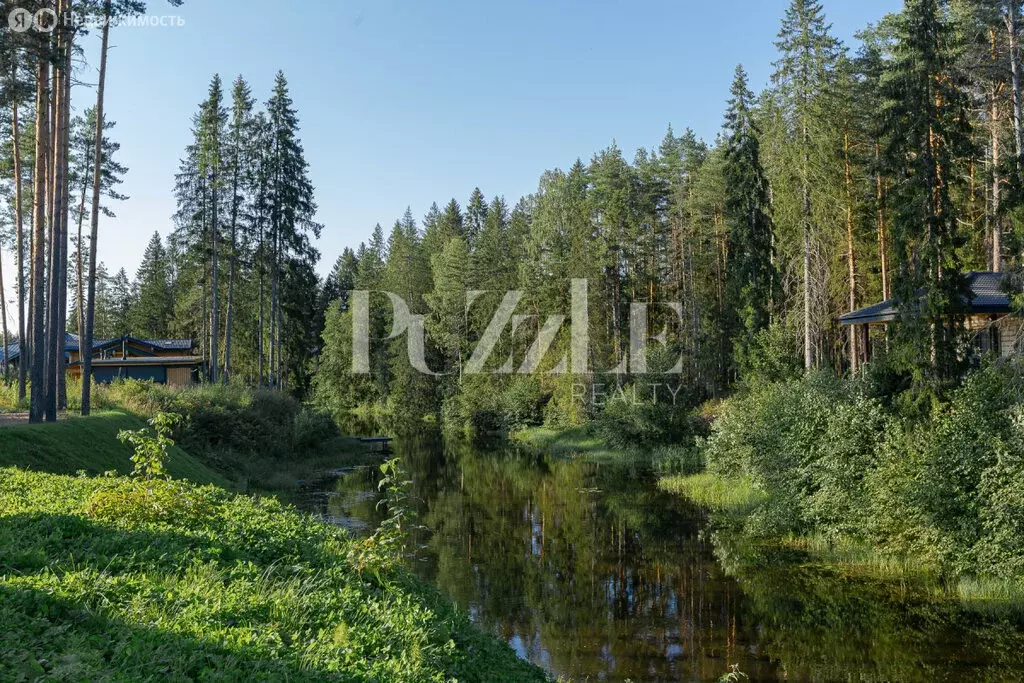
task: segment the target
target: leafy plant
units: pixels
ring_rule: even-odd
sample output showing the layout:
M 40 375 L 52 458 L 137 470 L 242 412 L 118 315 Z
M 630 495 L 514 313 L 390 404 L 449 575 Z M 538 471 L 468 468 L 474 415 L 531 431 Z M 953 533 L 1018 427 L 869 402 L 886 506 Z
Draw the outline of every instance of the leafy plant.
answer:
M 174 445 L 174 440 L 170 438 L 175 425 L 181 420 L 181 416 L 174 413 L 159 412 L 148 422 L 156 436 L 151 436 L 148 430 L 122 430 L 117 437 L 123 443 L 130 443 L 134 448 L 134 454 L 131 459 L 134 464 L 133 476 L 148 479 L 166 476 L 166 463 L 168 456 L 168 448 Z

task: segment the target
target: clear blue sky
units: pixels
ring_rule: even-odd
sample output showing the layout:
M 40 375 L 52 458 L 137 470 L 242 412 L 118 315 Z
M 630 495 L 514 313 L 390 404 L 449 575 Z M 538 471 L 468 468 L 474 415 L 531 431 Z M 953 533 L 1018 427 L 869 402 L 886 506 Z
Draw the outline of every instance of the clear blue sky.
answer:
M 719 129 L 734 66 L 743 62 L 756 90 L 767 84 L 775 54 L 773 43 L 788 0 L 621 2 L 614 0 L 567 1 L 333 0 L 188 0 L 180 9 L 151 0 L 150 15 L 175 14 L 184 18 L 184 27 L 120 27 L 113 31 L 107 92 L 107 115 L 118 122 L 115 136 L 122 145 L 121 161 L 131 168 L 123 190 L 132 198 L 116 208 L 120 218 L 102 223 L 100 258 L 114 270 L 124 265 L 132 276 L 151 233 L 171 230 L 173 177 L 182 151 L 190 138 L 190 121 L 215 72 L 229 82 L 240 72 L 264 101 L 277 69 L 286 72 L 298 111 L 323 225 L 321 273 L 327 271 L 344 246 L 357 246 L 379 221 L 387 229 L 408 205 L 419 220 L 433 201 L 465 200 L 476 185 L 489 197 L 502 193 L 511 203 L 535 189 L 541 172 L 589 157 L 614 139 L 630 158 L 637 147 L 658 145 L 670 122 L 678 132 L 688 126 L 710 141 Z M 857 29 L 900 7 L 900 0 L 825 0 L 825 10 L 837 36 L 850 44 Z M 97 46 L 86 43 L 91 63 L 82 80 L 94 80 Z M 80 108 L 95 99 L 92 91 L 82 86 L 73 94 Z

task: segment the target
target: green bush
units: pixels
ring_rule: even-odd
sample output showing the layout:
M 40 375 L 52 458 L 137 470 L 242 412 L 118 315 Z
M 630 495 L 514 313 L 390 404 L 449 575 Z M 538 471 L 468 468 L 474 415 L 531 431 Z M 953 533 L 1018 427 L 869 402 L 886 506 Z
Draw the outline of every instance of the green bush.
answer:
M 594 433 L 599 436 L 610 446 L 621 448 L 630 447 L 642 449 L 648 449 L 663 445 L 688 444 L 704 430 L 703 421 L 690 415 L 686 407 L 640 398 L 636 399 L 631 387 L 624 387 L 622 395 L 616 392 L 594 419 L 591 428 Z
M 293 450 L 298 453 L 308 452 L 316 448 L 320 445 L 339 435 L 339 430 L 337 424 L 330 415 L 322 411 L 314 409 L 304 409 L 294 416 L 292 432 L 293 434 L 292 441 Z
M 710 473 L 727 478 L 746 477 L 767 496 L 743 523 L 748 532 L 764 535 L 811 534 L 827 539 L 857 538 L 956 575 L 977 574 L 1019 579 L 1024 577 L 1024 495 L 1020 483 L 1024 474 L 1024 375 L 1019 361 L 986 366 L 968 376 L 960 387 L 942 394 L 929 390 L 909 390 L 885 403 L 877 397 L 873 377 L 843 380 L 816 373 L 802 379 L 758 386 L 726 403 L 702 452 Z

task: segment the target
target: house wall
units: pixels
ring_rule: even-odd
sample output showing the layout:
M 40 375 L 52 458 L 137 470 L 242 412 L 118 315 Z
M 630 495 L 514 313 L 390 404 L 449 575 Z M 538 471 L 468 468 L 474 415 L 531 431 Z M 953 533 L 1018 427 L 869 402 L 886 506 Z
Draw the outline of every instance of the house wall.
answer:
M 192 382 L 192 372 L 190 367 L 172 367 L 167 369 L 167 384 L 171 386 L 189 386 Z
M 1019 343 L 1024 337 L 1022 327 L 1024 327 L 1024 320 L 1014 316 L 1006 316 L 996 323 L 996 326 L 999 331 L 1000 351 L 1000 357 L 1009 357 L 1014 355 L 1020 353 Z

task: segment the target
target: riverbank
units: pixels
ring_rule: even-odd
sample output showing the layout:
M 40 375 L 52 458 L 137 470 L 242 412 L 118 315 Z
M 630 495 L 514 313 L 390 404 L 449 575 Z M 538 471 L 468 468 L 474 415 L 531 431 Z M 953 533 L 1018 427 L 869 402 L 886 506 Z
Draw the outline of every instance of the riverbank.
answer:
M 105 391 L 106 410 L 55 424 L 0 427 L 0 648 L 0 679 L 235 680 L 317 680 L 488 681 L 502 679 L 544 681 L 542 671 L 522 661 L 504 642 L 484 634 L 434 589 L 410 576 L 394 546 L 382 538 L 351 540 L 345 531 L 298 512 L 285 502 L 307 477 L 347 465 L 380 461 L 355 439 L 343 437 L 314 414 L 285 397 L 217 388 L 174 391 L 137 385 Z M 146 414 L 166 407 L 186 417 L 174 433 L 180 444 L 168 450 L 167 471 L 175 480 L 141 480 L 122 476 L 132 470 L 131 448 L 117 440 L 119 431 L 143 428 Z
M 434 590 L 410 578 L 398 562 L 383 561 L 361 572 L 361 548 L 338 529 L 303 516 L 273 499 L 234 495 L 220 488 L 189 483 L 54 475 L 3 467 L 0 471 L 0 618 L 0 679 L 13 680 L 24 678 L 167 680 L 322 680 L 326 678 L 419 681 L 545 680 L 538 670 L 518 660 L 510 648 L 478 631 Z

